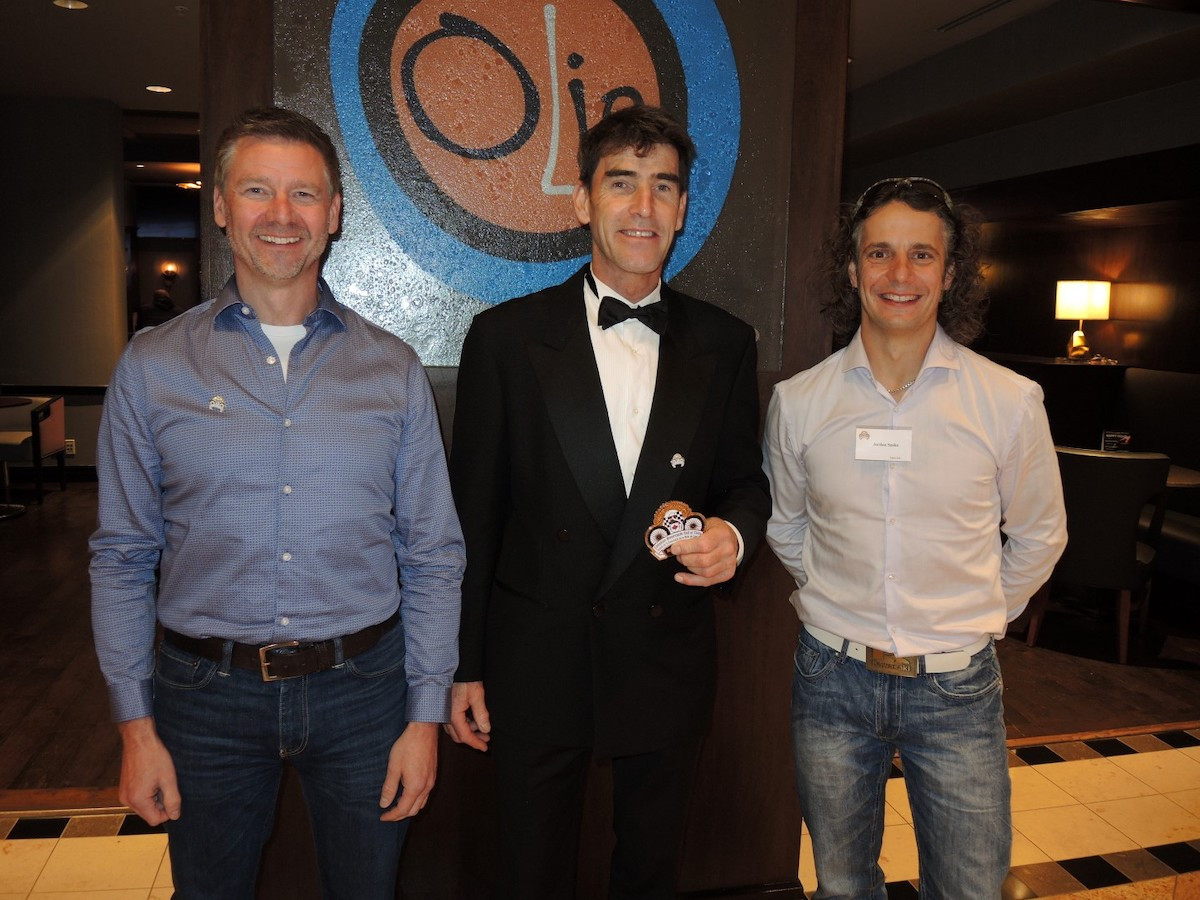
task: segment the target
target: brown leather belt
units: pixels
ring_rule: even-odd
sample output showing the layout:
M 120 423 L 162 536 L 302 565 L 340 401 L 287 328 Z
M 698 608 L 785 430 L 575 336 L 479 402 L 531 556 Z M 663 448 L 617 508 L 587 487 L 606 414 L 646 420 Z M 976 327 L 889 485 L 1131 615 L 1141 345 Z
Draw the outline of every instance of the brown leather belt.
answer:
M 334 641 L 340 640 L 342 645 L 341 661 L 345 661 L 372 648 L 399 620 L 399 610 L 385 621 L 342 637 L 313 642 L 288 641 L 259 645 L 233 643 L 231 662 L 234 667 L 259 671 L 264 681 L 274 681 L 298 677 L 330 669 L 338 663 Z M 164 641 L 177 649 L 219 662 L 224 659 L 226 640 L 218 637 L 195 638 L 164 628 Z

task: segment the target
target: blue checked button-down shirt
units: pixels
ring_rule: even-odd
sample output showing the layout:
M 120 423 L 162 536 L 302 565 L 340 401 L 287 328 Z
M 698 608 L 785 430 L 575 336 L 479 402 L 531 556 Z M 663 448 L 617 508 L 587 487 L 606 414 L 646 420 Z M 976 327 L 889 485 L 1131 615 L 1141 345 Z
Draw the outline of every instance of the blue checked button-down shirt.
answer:
M 231 280 L 217 298 L 130 340 L 108 388 L 99 435 L 100 526 L 91 539 L 92 616 L 96 643 L 116 722 L 150 715 L 155 618 L 180 633 L 254 643 L 331 638 L 386 620 L 399 606 L 406 637 L 409 720 L 447 721 L 450 685 L 456 666 L 463 542 L 448 483 L 436 409 L 426 375 L 411 347 L 337 303 L 322 280 L 318 307 L 304 322 L 308 333 L 292 350 L 286 382 L 274 349 Z

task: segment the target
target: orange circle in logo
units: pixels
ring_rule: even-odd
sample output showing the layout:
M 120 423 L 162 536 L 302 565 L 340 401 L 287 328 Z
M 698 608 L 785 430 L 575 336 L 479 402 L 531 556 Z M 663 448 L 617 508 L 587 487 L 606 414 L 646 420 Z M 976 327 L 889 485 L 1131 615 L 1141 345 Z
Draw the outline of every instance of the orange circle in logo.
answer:
M 391 84 L 397 120 L 416 160 L 434 186 L 463 209 L 484 222 L 523 233 L 554 234 L 578 227 L 569 196 L 578 178 L 576 155 L 581 133 L 613 109 L 639 102 L 658 106 L 661 94 L 653 58 L 635 24 L 615 2 L 567 0 L 553 4 L 509 4 L 501 8 L 481 0 L 416 2 L 397 29 L 391 51 Z

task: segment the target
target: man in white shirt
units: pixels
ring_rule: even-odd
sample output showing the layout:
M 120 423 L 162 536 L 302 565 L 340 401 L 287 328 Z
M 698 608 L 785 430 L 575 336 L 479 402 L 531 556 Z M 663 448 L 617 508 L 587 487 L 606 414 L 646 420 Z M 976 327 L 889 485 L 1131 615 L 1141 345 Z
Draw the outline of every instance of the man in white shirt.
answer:
M 982 328 L 985 299 L 978 255 L 978 228 L 935 181 L 915 178 L 888 178 L 870 187 L 842 216 L 826 262 L 834 296 L 824 309 L 848 347 L 775 387 L 763 441 L 774 503 L 767 539 L 797 583 L 791 598 L 803 625 L 794 665 L 793 717 L 798 789 L 813 848 L 818 884 L 815 898 L 885 898 L 880 856 L 886 779 L 898 751 L 913 812 L 923 898 L 997 898 L 1009 867 L 1011 831 L 1002 687 L 994 645 L 1052 570 L 1066 542 L 1065 517 L 1056 458 L 1038 385 L 966 349 Z

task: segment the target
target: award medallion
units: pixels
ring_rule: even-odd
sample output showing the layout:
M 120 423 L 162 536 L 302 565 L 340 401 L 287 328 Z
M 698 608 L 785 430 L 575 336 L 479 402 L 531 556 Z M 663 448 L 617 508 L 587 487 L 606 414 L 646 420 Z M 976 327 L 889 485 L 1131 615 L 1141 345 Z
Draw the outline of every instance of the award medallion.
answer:
M 669 557 L 668 548 L 679 541 L 700 537 L 703 532 L 706 518 L 701 514 L 692 510 L 687 504 L 680 501 L 667 501 L 659 506 L 655 512 L 652 525 L 646 530 L 645 541 L 655 559 L 664 560 Z

